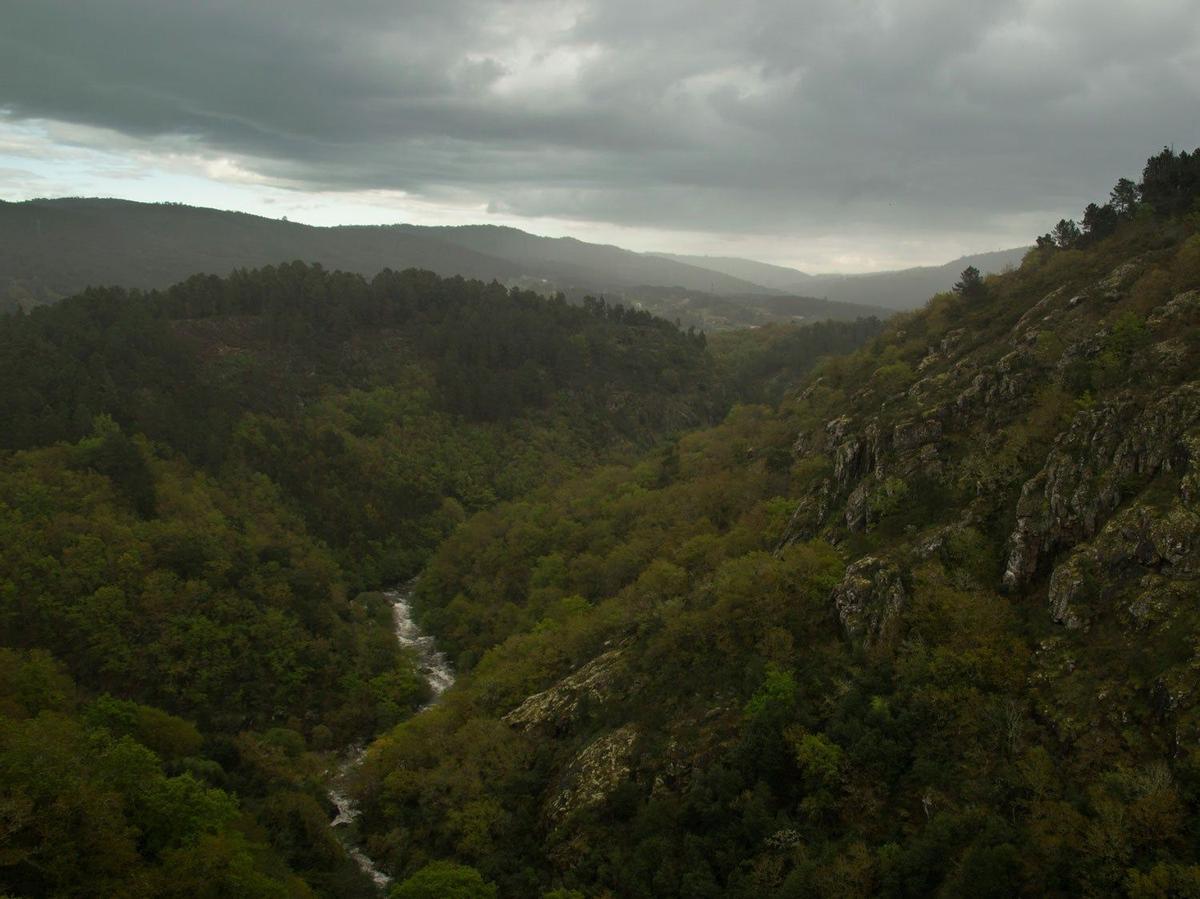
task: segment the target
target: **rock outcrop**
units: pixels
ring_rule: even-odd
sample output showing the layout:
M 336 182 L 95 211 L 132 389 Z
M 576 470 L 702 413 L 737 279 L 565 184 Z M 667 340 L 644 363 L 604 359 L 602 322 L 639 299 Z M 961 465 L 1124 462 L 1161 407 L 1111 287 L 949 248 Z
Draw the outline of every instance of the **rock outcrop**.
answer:
M 639 732 L 635 725 L 627 724 L 594 740 L 576 755 L 564 772 L 557 792 L 546 805 L 546 817 L 553 822 L 561 821 L 580 809 L 604 802 L 619 784 L 630 776 L 633 751 Z
M 1130 400 L 1120 400 L 1078 413 L 1067 430 L 1058 437 L 1041 470 L 1023 486 L 1017 508 L 1017 524 L 1009 539 L 1008 559 L 1003 580 L 1009 590 L 1023 587 L 1045 568 L 1055 553 L 1094 536 L 1131 490 L 1131 480 L 1147 480 L 1163 470 L 1181 469 L 1190 463 L 1193 431 L 1200 427 L 1200 385 L 1192 383 L 1181 386 L 1146 408 Z
M 897 566 L 877 557 L 869 556 L 859 560 L 848 567 L 841 583 L 834 588 L 831 598 L 844 631 L 851 640 L 860 640 L 869 645 L 879 640 L 887 631 L 893 619 L 907 601 L 908 594 Z
M 1119 512 L 1108 521 L 1094 540 L 1076 547 L 1053 569 L 1048 588 L 1049 608 L 1054 619 L 1070 628 L 1086 627 L 1091 613 L 1090 605 L 1099 600 L 1116 601 L 1117 610 L 1126 625 L 1138 628 L 1159 617 L 1163 600 L 1172 592 L 1200 592 L 1200 514 L 1179 497 L 1163 509 L 1139 503 Z
M 616 689 L 624 651 L 618 646 L 596 657 L 545 691 L 530 695 L 515 709 L 504 716 L 503 720 L 518 730 L 544 729 L 554 732 L 566 732 L 581 718 L 584 705 L 593 704 L 600 705 L 610 698 Z

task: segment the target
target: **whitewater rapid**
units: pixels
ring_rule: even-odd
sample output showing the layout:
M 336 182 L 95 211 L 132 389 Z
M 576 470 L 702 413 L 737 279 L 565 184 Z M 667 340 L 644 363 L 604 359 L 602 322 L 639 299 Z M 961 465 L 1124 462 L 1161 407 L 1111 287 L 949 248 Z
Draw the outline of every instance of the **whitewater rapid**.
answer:
M 416 661 L 418 670 L 428 683 L 430 690 L 430 700 L 422 709 L 431 707 L 454 682 L 454 672 L 445 655 L 437 649 L 434 638 L 423 633 L 412 617 L 411 601 L 415 588 L 414 581 L 397 590 L 383 592 L 384 597 L 392 604 L 394 635 L 401 648 L 411 651 Z M 348 793 L 348 782 L 365 755 L 365 747 L 356 744 L 347 750 L 327 791 L 328 797 L 338 812 L 331 822 L 331 827 L 337 830 L 348 853 L 364 873 L 380 888 L 386 887 L 391 880 L 357 844 L 353 827 L 360 813 L 355 802 Z

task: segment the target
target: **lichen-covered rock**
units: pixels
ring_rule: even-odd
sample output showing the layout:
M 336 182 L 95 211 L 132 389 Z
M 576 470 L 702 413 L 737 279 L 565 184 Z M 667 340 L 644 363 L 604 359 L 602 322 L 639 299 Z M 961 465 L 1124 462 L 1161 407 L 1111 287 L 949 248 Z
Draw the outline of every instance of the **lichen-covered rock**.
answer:
M 872 419 L 860 432 L 848 435 L 833 449 L 834 479 L 839 487 L 845 488 L 858 479 L 872 472 L 881 473 L 880 461 L 889 448 L 883 437 L 879 423 Z M 835 433 L 840 435 L 845 432 L 839 427 Z
M 899 423 L 894 427 L 892 442 L 896 450 L 903 452 L 932 443 L 940 439 L 942 435 L 942 423 L 934 417 L 920 420 L 912 420 Z
M 1055 569 L 1050 579 L 1048 591 L 1048 605 L 1053 619 L 1071 629 L 1079 628 L 1083 624 L 1078 608 L 1080 601 L 1085 597 L 1096 567 L 1096 559 L 1092 553 L 1084 551 L 1074 555 Z
M 575 756 L 563 774 L 558 791 L 546 806 L 546 815 L 552 821 L 559 821 L 583 808 L 601 803 L 610 796 L 614 789 L 630 775 L 632 754 L 639 730 L 632 724 L 627 724 L 594 740 Z
M 995 363 L 976 373 L 967 387 L 963 389 L 953 401 L 952 408 L 956 417 L 961 420 L 993 417 L 1003 408 L 1028 394 L 1035 379 L 1034 358 L 1031 349 L 1023 346 L 1007 354 Z
M 1015 343 L 1023 339 L 1027 331 L 1033 324 L 1041 321 L 1047 314 L 1055 302 L 1065 296 L 1066 285 L 1057 288 L 1047 294 L 1033 306 L 1026 311 L 1018 321 L 1012 331 L 1012 341 Z
M 1181 501 L 1173 501 L 1167 510 L 1139 504 L 1123 510 L 1108 521 L 1094 540 L 1076 547 L 1054 570 L 1049 581 L 1048 598 L 1052 618 L 1072 629 L 1086 624 L 1088 614 L 1086 606 L 1097 599 L 1127 597 L 1119 606 L 1133 626 L 1143 626 L 1148 620 L 1158 617 L 1162 600 L 1169 591 L 1188 588 L 1200 591 L 1200 518 Z
M 834 589 L 831 598 L 846 635 L 853 640 L 861 640 L 868 644 L 875 642 L 885 633 L 895 616 L 906 603 L 908 596 L 900 571 L 892 564 L 875 556 L 867 556 L 848 566 L 842 581 Z
M 582 705 L 589 703 L 602 703 L 614 693 L 622 667 L 623 650 L 619 646 L 596 657 L 548 689 L 529 696 L 515 709 L 503 717 L 504 721 L 516 729 L 526 731 L 541 727 L 556 732 L 566 731 L 579 719 Z
M 873 481 L 865 480 L 857 485 L 847 498 L 844 518 L 847 529 L 853 532 L 865 530 L 869 522 L 869 502 Z
M 1023 486 L 1017 509 L 1017 523 L 1010 537 L 1004 584 L 1012 590 L 1028 584 L 1057 551 L 1093 537 L 1126 495 L 1128 479 L 1135 476 L 1143 478 L 1186 465 L 1191 451 L 1190 433 L 1200 426 L 1200 384 L 1191 383 L 1181 386 L 1147 408 L 1129 400 L 1115 401 L 1078 413 L 1067 430 L 1058 437 L 1042 469 Z
M 1140 260 L 1136 259 L 1119 265 L 1097 284 L 1093 293 L 1106 300 L 1114 300 L 1118 298 L 1133 284 L 1144 269 L 1144 265 Z
M 1157 331 L 1168 327 L 1175 328 L 1186 325 L 1195 325 L 1200 319 L 1200 290 L 1192 290 L 1177 295 L 1172 299 L 1155 310 L 1147 319 L 1147 325 L 1153 330 Z
M 961 345 L 962 339 L 966 333 L 965 328 L 957 328 L 947 331 L 942 338 L 938 345 L 940 352 L 944 355 L 950 357 L 956 355 Z

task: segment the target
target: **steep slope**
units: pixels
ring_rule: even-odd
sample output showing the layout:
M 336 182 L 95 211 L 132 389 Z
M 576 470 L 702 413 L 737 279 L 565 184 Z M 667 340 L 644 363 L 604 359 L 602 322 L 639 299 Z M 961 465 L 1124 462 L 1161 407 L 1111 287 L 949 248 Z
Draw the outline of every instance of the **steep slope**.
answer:
M 1148 166 L 1143 204 L 1076 238 L 1030 251 L 1020 269 L 896 319 L 864 351 L 830 361 L 778 407 L 741 407 L 714 430 L 692 434 L 634 466 L 615 467 L 471 519 L 440 548 L 417 588 L 423 619 L 457 658 L 461 679 L 439 708 L 401 725 L 371 747 L 361 788 L 373 849 L 401 876 L 444 856 L 474 867 L 510 896 L 557 888 L 620 896 L 1188 895 L 1200 878 L 1195 832 L 1200 820 L 1200 608 L 1198 473 L 1200 443 L 1200 216 L 1200 182 L 1174 177 L 1164 195 L 1153 190 Z

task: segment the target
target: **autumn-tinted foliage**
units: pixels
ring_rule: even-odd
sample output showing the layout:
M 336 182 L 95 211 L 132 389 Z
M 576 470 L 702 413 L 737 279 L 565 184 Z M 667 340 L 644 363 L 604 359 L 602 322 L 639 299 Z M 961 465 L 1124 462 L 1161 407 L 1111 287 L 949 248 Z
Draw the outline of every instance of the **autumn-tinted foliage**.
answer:
M 569 889 L 596 896 L 1189 896 L 1200 882 L 1197 677 L 1200 415 L 1200 227 L 1191 196 L 1150 202 L 1118 184 L 1115 224 L 1092 211 L 1086 240 L 1067 222 L 1012 271 L 933 298 L 924 310 L 895 320 L 853 355 L 831 358 L 776 406 L 739 406 L 717 427 L 687 434 L 633 464 L 607 467 L 473 516 L 440 545 L 417 587 L 421 618 L 455 657 L 461 678 L 442 704 L 383 735 L 368 752 L 362 794 L 371 849 L 404 877 L 440 858 L 471 866 L 508 896 Z M 771 334 L 725 342 L 727 365 L 754 339 L 766 353 L 741 369 L 771 376 Z M 1188 155 L 1161 164 L 1187 169 Z
M 0 639 L 0 891 L 19 895 L 352 896 L 376 893 L 330 830 L 324 791 L 339 748 L 373 737 L 355 783 L 364 848 L 395 877 L 394 895 L 671 897 L 1195 895 L 1200 878 L 1200 682 L 1197 548 L 1200 544 L 1200 245 L 1195 154 L 1164 152 L 1076 224 L 1064 219 L 1013 272 L 964 280 L 911 316 L 806 329 L 776 327 L 713 339 L 593 298 L 578 306 L 478 282 L 388 271 L 371 281 L 296 263 L 146 294 L 100 289 L 0 326 Z M 460 679 L 431 709 L 424 679 L 390 634 L 392 609 L 377 589 L 417 573 L 416 614 L 454 660 Z
M 100 289 L 0 322 L 0 634 L 9 654 L 0 658 L 0 814 L 0 891 L 21 895 L 201 895 L 372 895 L 373 889 L 330 829 L 324 789 L 334 750 L 392 727 L 427 700 L 428 686 L 393 637 L 391 608 L 379 593 L 358 593 L 409 577 L 467 516 L 603 459 L 625 458 L 669 433 L 715 419 L 739 390 L 706 350 L 704 338 L 637 311 L 590 298 L 581 307 L 491 285 L 411 271 L 364 279 L 297 263 L 221 278 L 197 277 L 159 294 Z M 848 325 L 829 334 L 829 344 L 862 338 Z

